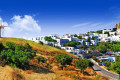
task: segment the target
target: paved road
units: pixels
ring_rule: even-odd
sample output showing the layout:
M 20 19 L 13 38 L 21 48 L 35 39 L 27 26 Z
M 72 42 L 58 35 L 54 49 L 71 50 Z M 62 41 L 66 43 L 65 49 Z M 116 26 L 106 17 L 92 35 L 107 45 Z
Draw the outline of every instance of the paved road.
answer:
M 101 73 L 105 75 L 114 79 L 119 80 L 118 77 L 119 79 L 119 75 L 112 73 L 100 67 L 99 65 L 95 64 L 94 63 L 93 69 L 100 72 Z

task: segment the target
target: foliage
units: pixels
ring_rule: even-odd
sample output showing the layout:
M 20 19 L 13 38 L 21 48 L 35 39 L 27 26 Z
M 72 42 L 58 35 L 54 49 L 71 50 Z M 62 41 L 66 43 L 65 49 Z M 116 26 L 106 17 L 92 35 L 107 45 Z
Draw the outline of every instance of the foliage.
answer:
M 11 50 L 11 44 L 13 43 L 10 43 L 10 46 L 8 50 L 3 50 L 0 55 L 2 58 L 6 60 L 6 64 L 16 67 L 23 68 L 24 69 L 28 68 L 29 60 L 33 58 L 35 55 L 35 51 L 31 50 L 30 51 L 31 47 L 29 44 L 25 44 L 25 46 L 18 46 L 20 45 L 15 46 L 15 50 L 13 50 L 13 46 Z
M 108 36 L 110 36 L 109 32 L 105 32 L 104 34 L 108 34 Z
M 92 37 L 92 40 L 95 40 L 95 37 Z
M 101 34 L 102 32 L 102 30 L 99 30 L 95 32 Z
M 46 36 L 45 39 L 46 41 L 55 42 L 57 41 L 55 40 L 50 37 Z
M 116 31 L 117 29 L 118 28 L 113 28 L 112 31 Z
M 107 47 L 104 45 L 100 44 L 100 45 L 96 47 L 101 53 L 106 53 L 107 51 Z
M 42 62 L 45 63 L 45 61 L 44 57 L 39 56 L 37 59 L 38 59 L 38 62 Z
M 43 45 L 44 43 L 41 41 L 39 41 L 39 44 Z
M 111 64 L 109 61 L 105 61 L 105 65 L 106 67 L 110 67 L 110 63 Z
M 73 58 L 70 56 L 66 54 L 60 54 L 56 56 L 55 55 L 54 59 L 61 63 L 62 66 L 65 66 L 67 63 L 68 65 L 71 64 Z
M 0 45 L 0 51 L 1 51 L 5 48 L 1 42 Z
M 92 59 L 96 61 L 97 61 L 97 60 L 96 56 L 93 56 Z
M 76 45 L 80 45 L 81 43 L 80 42 L 70 41 L 68 43 L 63 45 L 63 46 L 67 46 L 76 47 Z
M 78 39 L 82 39 L 82 36 L 78 36 Z
M 7 42 L 6 45 L 7 47 L 13 50 L 15 50 L 16 43 L 15 45 L 15 43 Z
M 82 74 L 86 68 L 90 66 L 93 66 L 93 62 L 92 64 L 89 60 L 86 59 L 82 59 L 84 60 L 80 60 L 76 61 L 76 68 L 77 66 L 80 70 L 81 69 Z
M 96 46 L 89 46 L 90 50 L 95 50 L 96 48 Z
M 77 33 L 76 35 L 75 33 L 74 37 L 78 37 Z
M 90 42 L 91 38 L 90 40 L 90 36 L 87 40 L 87 42 Z

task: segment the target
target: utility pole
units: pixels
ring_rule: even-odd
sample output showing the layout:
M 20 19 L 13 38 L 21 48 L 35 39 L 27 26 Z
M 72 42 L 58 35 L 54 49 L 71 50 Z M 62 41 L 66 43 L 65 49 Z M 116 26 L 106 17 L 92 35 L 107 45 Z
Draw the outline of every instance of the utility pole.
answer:
M 5 29 L 3 28 L 8 26 L 5 26 L 1 25 L 0 28 L 0 39 L 2 34 L 1 29 Z

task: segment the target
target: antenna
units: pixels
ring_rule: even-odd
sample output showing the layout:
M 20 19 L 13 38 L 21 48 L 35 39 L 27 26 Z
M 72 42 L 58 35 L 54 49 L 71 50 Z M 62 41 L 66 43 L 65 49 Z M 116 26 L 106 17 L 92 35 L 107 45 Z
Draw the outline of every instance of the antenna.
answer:
M 0 39 L 1 37 L 1 33 L 2 35 L 1 30 L 2 29 L 5 27 L 6 27 L 8 26 L 3 26 L 1 23 L 0 30 Z

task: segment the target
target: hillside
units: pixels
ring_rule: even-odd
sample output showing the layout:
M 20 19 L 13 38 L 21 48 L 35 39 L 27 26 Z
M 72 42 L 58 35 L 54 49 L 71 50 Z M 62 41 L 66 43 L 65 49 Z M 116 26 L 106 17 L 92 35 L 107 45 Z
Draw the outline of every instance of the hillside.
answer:
M 12 42 L 18 45 L 25 45 L 23 44 L 28 43 L 33 49 L 39 51 L 37 52 L 43 54 L 46 55 L 44 54 L 49 55 L 54 55 L 62 53 L 63 54 L 67 54 L 73 57 L 77 58 L 75 55 L 68 53 L 63 50 L 58 49 L 47 45 L 42 45 L 37 43 L 33 41 L 23 39 L 17 38 L 0 38 L 0 42 L 1 42 L 5 45 L 3 46 L 7 46 L 4 44 L 7 42 Z
M 85 72 L 86 74 L 81 73 L 80 70 L 81 69 L 76 68 L 75 65 L 76 60 L 78 60 L 77 56 L 72 55 L 74 54 L 68 53 L 63 50 L 48 46 L 49 45 L 42 45 L 32 41 L 23 39 L 15 38 L 0 38 L 0 43 L 1 41 L 6 48 L 6 42 L 10 42 L 14 43 L 18 45 L 25 45 L 27 43 L 33 48 L 31 49 L 37 50 L 37 54 L 36 55 L 33 59 L 31 59 L 29 63 L 30 69 L 26 70 L 20 69 L 15 67 L 7 66 L 9 65 L 3 66 L 5 67 L 0 66 L 0 80 L 67 80 L 65 79 L 70 80 L 108 80 L 108 78 L 93 70 L 89 67 L 85 70 Z M 74 58 L 73 59 L 73 60 L 71 65 L 66 65 L 65 67 L 61 68 L 59 63 L 55 63 L 57 62 L 54 60 L 54 56 L 58 55 L 59 54 L 66 54 Z M 45 58 L 46 62 L 38 62 L 38 59 L 36 58 L 40 57 L 40 56 Z

